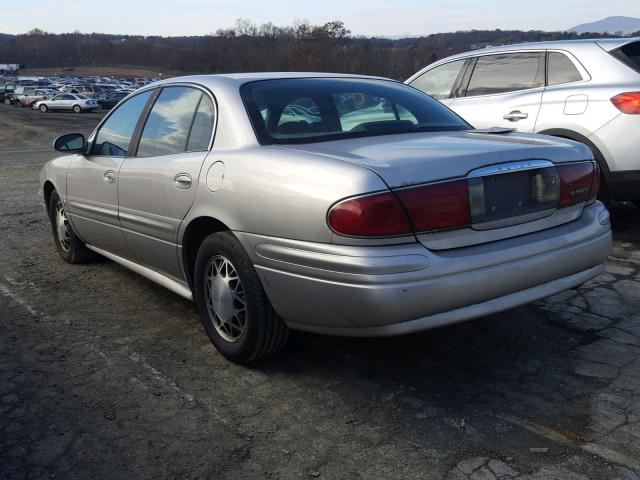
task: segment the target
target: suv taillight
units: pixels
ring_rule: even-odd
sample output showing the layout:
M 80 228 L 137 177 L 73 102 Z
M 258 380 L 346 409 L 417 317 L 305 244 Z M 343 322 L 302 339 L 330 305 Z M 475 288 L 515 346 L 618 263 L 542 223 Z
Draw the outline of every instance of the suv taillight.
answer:
M 565 207 L 577 204 L 583 202 L 593 200 L 597 197 L 600 184 L 600 171 L 596 162 L 582 162 L 560 165 L 557 166 L 558 171 L 561 183 L 561 192 L 559 206 Z
M 628 114 L 640 114 L 640 92 L 627 92 L 629 93 L 624 93 L 614 96 L 611 101 L 615 107 L 623 113 Z

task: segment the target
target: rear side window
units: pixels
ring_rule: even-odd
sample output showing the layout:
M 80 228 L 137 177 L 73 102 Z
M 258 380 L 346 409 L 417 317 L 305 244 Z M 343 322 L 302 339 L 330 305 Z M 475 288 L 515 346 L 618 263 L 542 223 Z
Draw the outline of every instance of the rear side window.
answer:
M 131 139 L 140 116 L 153 91 L 150 90 L 135 96 L 131 98 L 118 107 L 109 117 L 101 127 L 94 142 L 91 153 L 94 155 L 125 156 L 127 153 Z
M 632 42 L 612 52 L 614 56 L 635 70 L 640 72 L 640 42 Z
M 462 59 L 444 64 L 434 68 L 424 73 L 420 76 L 412 81 L 410 85 L 426 93 L 434 98 L 439 100 L 444 99 L 451 98 L 454 86 L 465 65 L 466 60 Z
M 574 82 L 582 80 L 582 76 L 573 63 L 567 56 L 562 53 L 556 52 L 549 52 L 548 57 L 548 77 L 547 84 L 550 86 Z
M 466 96 L 474 96 L 495 94 L 518 91 L 544 86 L 544 54 L 537 52 L 525 52 L 521 53 L 514 53 L 482 56 L 478 58 L 467 89 Z
M 208 150 L 213 128 L 215 113 L 213 103 L 208 95 L 203 95 L 199 106 L 195 116 L 191 130 L 187 147 L 187 151 L 199 151 Z
M 150 112 L 141 136 L 137 153 L 137 157 L 146 157 L 166 155 L 184 152 L 187 147 L 187 142 L 193 119 L 203 94 L 200 90 L 187 87 L 169 87 L 163 89 Z

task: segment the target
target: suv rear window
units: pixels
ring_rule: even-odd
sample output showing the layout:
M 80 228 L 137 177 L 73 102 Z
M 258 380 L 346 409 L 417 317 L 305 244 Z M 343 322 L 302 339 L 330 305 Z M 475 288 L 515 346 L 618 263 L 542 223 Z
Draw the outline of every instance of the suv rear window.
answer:
M 294 79 L 263 80 L 242 85 L 241 94 L 259 141 L 262 145 L 278 144 L 309 143 L 359 137 L 424 132 L 463 130 L 471 128 L 461 118 L 439 102 L 413 88 L 394 81 L 344 78 L 300 78 Z
M 562 53 L 556 52 L 549 52 L 548 57 L 548 80 L 547 85 L 550 86 L 574 82 L 582 80 L 582 76 L 573 63 L 567 56 Z
M 632 42 L 612 52 L 614 56 L 635 70 L 640 72 L 640 42 Z

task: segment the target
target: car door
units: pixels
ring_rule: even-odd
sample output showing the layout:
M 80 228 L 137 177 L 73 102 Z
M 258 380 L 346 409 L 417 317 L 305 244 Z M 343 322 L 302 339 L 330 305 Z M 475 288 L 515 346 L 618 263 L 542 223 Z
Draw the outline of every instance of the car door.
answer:
M 60 105 L 63 101 L 63 98 L 65 94 L 59 94 L 54 96 L 47 102 L 47 106 L 52 110 L 56 110 L 60 108 L 59 104 Z
M 169 86 L 162 89 L 150 110 L 135 149 L 135 156 L 127 157 L 120 170 L 118 192 L 119 217 L 125 240 L 136 262 L 177 279 L 184 279 L 178 258 L 177 233 L 181 222 L 188 212 L 194 200 L 201 167 L 209 151 L 215 117 L 214 102 L 209 92 L 190 86 Z
M 468 79 L 460 91 L 460 95 L 450 107 L 476 128 L 488 128 L 493 127 L 512 128 L 525 132 L 533 132 L 540 109 L 545 81 L 545 53 L 537 51 L 518 52 L 484 55 L 477 57 Z
M 117 202 L 118 172 L 129 150 L 134 133 L 142 114 L 153 92 L 146 91 L 129 99 L 109 115 L 89 141 L 89 152 L 72 157 L 67 174 L 67 211 L 75 229 L 86 243 L 123 257 L 130 258 L 119 223 Z
M 74 103 L 76 99 L 76 97 L 72 94 L 67 93 L 67 94 L 62 95 L 62 98 L 55 104 L 55 108 L 61 110 L 71 110 L 72 106 Z
M 591 109 L 604 102 L 594 102 L 595 98 L 589 98 L 589 94 L 594 94 L 592 90 L 581 87 L 580 83 L 590 78 L 588 73 L 576 58 L 568 52 L 560 51 L 547 51 L 547 85 L 544 91 L 540 113 L 537 120 L 535 131 L 537 132 L 557 128 L 561 125 L 565 128 L 581 133 L 587 130 L 593 131 L 601 125 L 611 119 L 601 115 L 590 115 L 590 117 L 597 121 L 596 125 L 588 126 L 585 122 L 585 114 L 588 108 Z M 604 94 L 602 100 L 606 99 L 607 106 L 610 105 L 609 96 Z M 602 110 L 603 113 L 610 110 Z M 612 112 L 612 116 L 617 114 Z

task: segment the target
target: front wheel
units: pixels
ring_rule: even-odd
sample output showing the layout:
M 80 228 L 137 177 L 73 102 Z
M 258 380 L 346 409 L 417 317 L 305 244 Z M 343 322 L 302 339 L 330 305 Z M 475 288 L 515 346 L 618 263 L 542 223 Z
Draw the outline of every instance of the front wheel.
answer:
M 81 107 L 78 105 L 74 105 L 73 108 L 73 112 L 76 113 L 81 113 L 82 111 Z
M 194 276 L 195 300 L 205 329 L 210 339 L 220 353 L 228 359 L 236 363 L 246 363 L 275 353 L 283 347 L 288 337 L 288 328 L 273 309 L 250 259 L 239 241 L 229 232 L 220 232 L 209 235 L 202 243 L 196 258 Z
M 39 110 L 43 113 L 45 113 L 49 110 L 48 109 L 47 105 L 43 104 L 39 106 Z
M 87 248 L 83 242 L 76 236 L 71 227 L 67 218 L 65 206 L 56 191 L 54 190 L 50 196 L 49 205 L 49 215 L 54 239 L 57 250 L 63 260 L 71 264 L 82 263 L 89 261 L 96 257 L 96 254 Z

